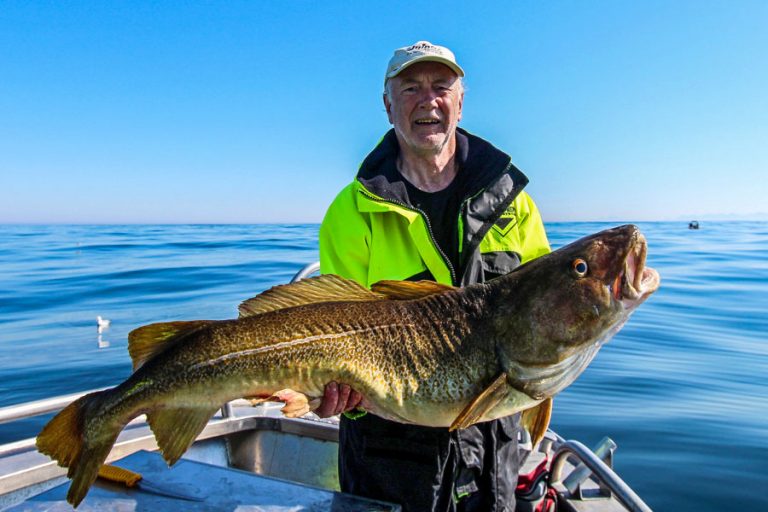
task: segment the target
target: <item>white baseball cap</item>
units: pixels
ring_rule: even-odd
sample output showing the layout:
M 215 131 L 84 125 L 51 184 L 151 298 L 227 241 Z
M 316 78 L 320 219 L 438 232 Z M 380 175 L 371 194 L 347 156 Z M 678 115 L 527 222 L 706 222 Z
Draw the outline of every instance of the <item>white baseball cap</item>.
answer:
M 418 62 L 427 61 L 432 61 L 441 63 L 449 67 L 460 77 L 464 77 L 464 71 L 457 63 L 454 54 L 446 47 L 435 45 L 427 41 L 419 41 L 412 45 L 395 50 L 393 57 L 390 59 L 385 76 L 385 83 L 389 79 L 397 75 L 407 67 Z

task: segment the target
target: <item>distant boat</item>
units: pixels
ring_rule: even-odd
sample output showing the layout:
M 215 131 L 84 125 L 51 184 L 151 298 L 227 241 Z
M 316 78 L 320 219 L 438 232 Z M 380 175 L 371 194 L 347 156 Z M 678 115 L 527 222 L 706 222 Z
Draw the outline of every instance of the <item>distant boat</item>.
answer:
M 694 221 L 689 222 L 689 226 L 688 224 L 689 229 L 696 230 L 700 229 L 699 228 L 699 222 L 694 220 Z

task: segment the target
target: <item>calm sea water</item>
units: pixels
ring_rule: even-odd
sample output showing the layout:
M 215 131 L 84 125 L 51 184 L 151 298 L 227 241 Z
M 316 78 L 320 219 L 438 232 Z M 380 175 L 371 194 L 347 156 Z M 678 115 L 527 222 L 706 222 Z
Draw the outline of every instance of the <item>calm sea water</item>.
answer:
M 711 222 L 692 232 L 685 223 L 640 223 L 649 243 L 648 264 L 661 272 L 662 287 L 603 350 L 577 382 L 556 398 L 552 427 L 563 436 L 594 445 L 606 434 L 618 442 L 616 469 L 655 510 L 768 510 L 768 385 L 768 222 Z M 146 323 L 184 319 L 221 319 L 235 316 L 238 303 L 275 284 L 284 283 L 304 264 L 317 260 L 317 225 L 250 225 L 130 226 L 0 226 L 0 407 L 115 384 L 130 374 L 126 337 L 130 330 Z M 614 224 L 602 223 L 558 223 L 547 225 L 554 248 Z M 0 426 L 0 443 L 34 436 L 46 417 Z M 97 314 L 112 321 L 110 327 L 99 336 L 96 326 Z

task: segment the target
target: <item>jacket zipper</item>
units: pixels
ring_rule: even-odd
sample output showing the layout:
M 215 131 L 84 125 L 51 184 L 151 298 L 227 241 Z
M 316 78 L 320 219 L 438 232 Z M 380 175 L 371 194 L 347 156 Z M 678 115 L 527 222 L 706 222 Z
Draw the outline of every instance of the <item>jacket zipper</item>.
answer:
M 457 282 L 456 272 L 452 264 L 445 254 L 436 242 L 430 222 L 425 213 L 421 210 L 405 203 L 395 200 L 379 198 L 368 193 L 363 186 L 360 191 L 370 199 L 382 203 L 390 203 L 404 208 L 419 213 L 425 222 L 430 240 L 448 269 L 451 277 L 452 283 L 455 286 Z

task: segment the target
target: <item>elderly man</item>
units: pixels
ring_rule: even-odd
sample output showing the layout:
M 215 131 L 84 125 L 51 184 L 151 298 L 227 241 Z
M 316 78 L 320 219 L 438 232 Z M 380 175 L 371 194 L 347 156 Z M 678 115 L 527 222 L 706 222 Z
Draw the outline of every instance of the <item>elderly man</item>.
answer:
M 397 50 L 386 68 L 384 103 L 392 128 L 362 163 L 355 180 L 338 195 L 327 212 L 320 230 L 321 272 L 341 275 L 367 286 L 384 279 L 409 280 L 431 280 L 458 286 L 487 281 L 549 251 L 549 246 L 538 210 L 523 189 L 529 180 L 510 162 L 512 158 L 486 141 L 459 128 L 464 96 L 463 71 L 449 49 L 423 41 Z M 342 491 L 402 504 L 405 511 L 514 511 L 518 463 L 517 442 L 519 419 L 515 416 L 479 424 L 460 431 L 395 423 L 370 414 L 348 414 L 365 402 L 363 397 L 342 383 L 330 383 L 318 412 L 322 417 L 345 412 L 340 425 L 339 471 Z

